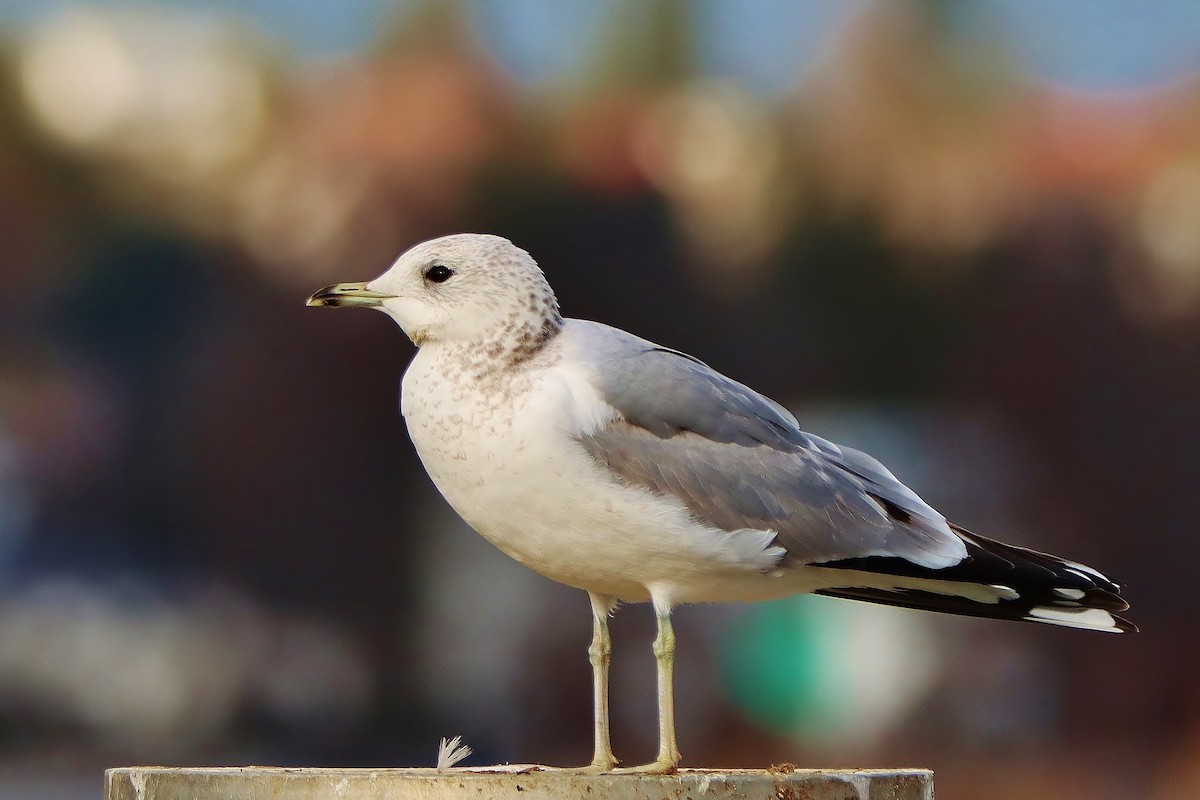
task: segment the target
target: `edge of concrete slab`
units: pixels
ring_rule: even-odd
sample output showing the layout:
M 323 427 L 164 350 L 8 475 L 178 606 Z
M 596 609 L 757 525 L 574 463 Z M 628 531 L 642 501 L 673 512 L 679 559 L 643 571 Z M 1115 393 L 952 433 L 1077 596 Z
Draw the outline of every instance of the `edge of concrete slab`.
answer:
M 585 775 L 569 771 L 541 771 L 507 772 L 460 768 L 440 772 L 434 769 L 340 769 L 260 767 L 143 767 L 114 768 L 105 772 L 105 800 L 178 800 L 207 797 L 228 800 L 311 800 L 330 797 L 339 800 L 395 800 L 400 797 L 421 800 L 458 800 L 462 798 L 514 797 L 523 800 L 560 800 L 565 797 L 597 800 L 682 800 L 686 798 L 724 800 L 933 800 L 933 774 L 925 769 L 788 770 L 728 770 L 686 769 L 670 775 Z

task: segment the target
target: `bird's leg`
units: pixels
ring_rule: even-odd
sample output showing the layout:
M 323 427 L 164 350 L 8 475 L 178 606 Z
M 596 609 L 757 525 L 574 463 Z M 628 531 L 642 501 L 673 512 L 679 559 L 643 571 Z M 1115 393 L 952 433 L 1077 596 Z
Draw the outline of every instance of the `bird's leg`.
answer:
M 609 668 L 611 660 L 611 642 L 608 625 L 608 616 L 614 605 L 614 598 L 589 592 L 593 615 L 593 636 L 588 652 L 593 672 L 594 704 L 594 755 L 591 764 L 585 769 L 602 773 L 610 771 L 616 763 L 610 744 L 609 705 Z
M 674 769 L 681 760 L 676 741 L 673 686 L 673 666 L 676 644 L 669 610 L 661 611 L 656 610 L 657 614 L 658 632 L 653 644 L 653 651 L 656 659 L 660 746 L 654 766 L 661 766 L 666 770 Z
M 675 650 L 675 638 L 670 618 L 670 607 L 661 607 L 655 602 L 658 632 L 653 644 L 653 650 L 656 660 L 659 727 L 659 750 L 655 762 L 618 771 L 651 774 L 669 773 L 676 768 L 681 757 L 676 744 L 673 690 L 673 665 Z
M 617 761 L 611 750 L 609 718 L 609 668 L 611 660 L 611 642 L 608 625 L 608 617 L 617 602 L 612 596 L 588 592 L 593 614 L 593 635 L 588 651 L 593 673 L 594 701 L 594 755 L 591 763 L 583 767 L 556 767 L 538 764 L 509 764 L 478 768 L 473 771 L 512 773 L 557 772 L 596 774 L 611 772 Z

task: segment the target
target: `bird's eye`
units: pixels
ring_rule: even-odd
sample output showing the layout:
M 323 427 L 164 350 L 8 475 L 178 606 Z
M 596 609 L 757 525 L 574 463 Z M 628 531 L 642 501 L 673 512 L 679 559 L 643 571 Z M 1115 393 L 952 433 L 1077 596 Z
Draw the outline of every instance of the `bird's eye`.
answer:
M 426 280 L 435 283 L 442 283 L 449 279 L 454 274 L 453 270 L 443 265 L 438 264 L 430 267 L 425 271 L 424 276 Z

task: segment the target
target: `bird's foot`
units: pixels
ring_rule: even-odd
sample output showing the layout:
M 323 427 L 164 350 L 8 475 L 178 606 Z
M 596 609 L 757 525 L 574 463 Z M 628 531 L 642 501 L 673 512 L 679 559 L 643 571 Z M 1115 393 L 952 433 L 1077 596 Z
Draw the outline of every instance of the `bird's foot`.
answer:
M 537 764 L 507 764 L 478 767 L 458 768 L 464 771 L 475 772 L 518 774 L 526 774 L 542 772 L 568 773 L 584 775 L 596 775 L 609 773 L 614 771 L 615 761 L 606 763 L 602 762 L 595 762 L 579 767 L 566 767 Z
M 596 775 L 609 773 L 614 771 L 617 763 L 616 759 L 611 757 L 608 759 L 596 759 L 591 763 L 582 767 L 577 770 L 578 774 L 591 775 Z
M 658 758 L 653 762 L 646 764 L 621 768 L 612 769 L 613 774 L 639 774 L 650 775 L 671 774 L 677 771 L 680 756 L 676 755 L 672 758 Z
M 522 764 L 499 764 L 484 766 L 455 768 L 456 770 L 464 772 L 524 774 L 546 771 L 559 771 L 565 768 L 531 763 Z

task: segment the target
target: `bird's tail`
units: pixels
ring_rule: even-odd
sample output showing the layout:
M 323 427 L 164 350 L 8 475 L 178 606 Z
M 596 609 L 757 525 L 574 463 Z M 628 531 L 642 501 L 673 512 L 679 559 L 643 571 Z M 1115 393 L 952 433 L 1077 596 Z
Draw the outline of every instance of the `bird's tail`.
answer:
M 846 584 L 818 590 L 817 594 L 925 610 L 971 616 L 1029 621 L 1113 633 L 1137 632 L 1137 626 L 1117 614 L 1130 606 L 1120 595 L 1123 586 L 1091 567 L 1048 554 L 997 542 L 951 525 L 967 546 L 968 556 L 959 565 L 940 569 L 928 569 L 899 558 L 873 557 L 850 559 L 813 565 L 845 571 Z

